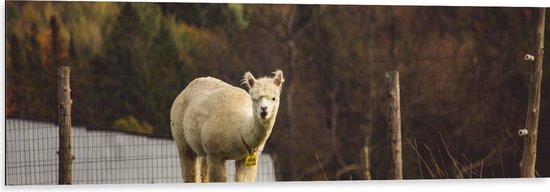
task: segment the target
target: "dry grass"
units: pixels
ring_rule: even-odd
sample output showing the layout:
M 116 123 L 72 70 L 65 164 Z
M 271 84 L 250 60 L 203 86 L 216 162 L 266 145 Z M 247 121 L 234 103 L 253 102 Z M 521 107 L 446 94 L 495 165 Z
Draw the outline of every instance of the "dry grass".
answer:
M 438 146 L 436 151 L 425 143 L 422 144 L 428 155 L 420 155 L 419 148 L 416 139 L 410 140 L 406 139 L 409 146 L 413 149 L 417 156 L 417 160 L 421 179 L 424 179 L 424 174 L 423 172 L 424 168 L 428 171 L 429 177 L 434 178 L 441 179 L 456 178 L 460 179 L 467 178 L 482 178 L 484 173 L 483 172 L 484 168 L 487 164 L 488 160 L 492 158 L 498 151 L 500 159 L 501 168 L 504 174 L 502 155 L 500 152 L 500 145 L 481 159 L 474 161 L 462 154 L 460 154 L 461 160 L 452 155 L 443 137 L 440 132 L 440 138 L 444 149 L 443 153 Z M 447 167 L 445 163 L 445 155 L 452 161 L 452 167 Z M 494 178 L 494 173 L 492 173 L 492 174 Z

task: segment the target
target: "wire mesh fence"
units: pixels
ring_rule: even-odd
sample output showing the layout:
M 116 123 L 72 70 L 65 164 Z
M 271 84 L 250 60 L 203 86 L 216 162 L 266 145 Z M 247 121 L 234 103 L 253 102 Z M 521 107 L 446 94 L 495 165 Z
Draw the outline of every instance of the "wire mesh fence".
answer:
M 360 64 L 355 63 L 321 67 L 305 66 L 287 75 L 276 124 L 266 146 L 266 155 L 261 155 L 257 181 L 366 180 L 365 171 L 371 172 L 373 179 L 386 179 L 388 160 L 388 142 L 386 138 L 386 99 L 383 75 L 389 68 L 371 68 L 375 64 L 381 66 L 397 66 L 391 69 L 400 71 L 404 178 L 518 177 L 517 164 L 520 159 L 519 138 L 512 135 L 523 124 L 525 112 L 524 100 L 526 92 L 522 88 L 527 76 L 519 58 L 446 57 L 442 58 L 412 59 L 397 61 L 384 61 Z M 73 164 L 73 184 L 172 183 L 181 181 L 179 162 L 176 147 L 170 137 L 106 130 L 93 129 L 75 126 L 73 136 L 73 150 L 76 158 Z M 55 123 L 24 119 L 12 116 L 6 122 L 6 180 L 8 185 L 57 184 L 57 127 Z M 370 169 L 366 170 L 361 152 L 365 147 L 369 148 Z M 128 111 L 119 112 L 125 106 L 103 106 L 105 111 L 128 115 Z M 138 106 L 137 119 L 151 116 L 147 107 Z M 335 67 L 341 73 L 320 77 L 326 67 Z M 234 161 L 227 162 L 229 178 L 234 178 Z M 170 101 L 159 101 L 164 109 L 169 109 Z M 77 116 L 81 125 L 94 124 Z M 86 111 L 82 110 L 74 113 L 95 117 Z M 181 89 L 173 89 L 168 95 L 177 95 Z M 159 119 L 165 117 L 157 114 Z
M 75 158 L 73 162 L 73 184 L 122 184 L 145 183 L 176 183 L 181 182 L 180 165 L 176 147 L 171 139 L 146 136 L 109 130 L 91 130 L 84 127 L 73 126 L 72 148 Z M 6 185 L 39 185 L 58 184 L 58 157 L 56 153 L 58 149 L 58 126 L 54 123 L 45 121 L 13 118 L 7 118 L 6 123 Z M 275 180 L 272 160 L 269 155 L 266 153 L 260 156 L 257 181 L 267 182 Z M 230 179 L 235 176 L 234 161 L 228 161 L 227 167 Z
M 57 183 L 57 178 L 58 160 L 56 152 L 58 148 L 58 142 L 57 127 L 54 123 L 24 120 L 20 120 L 6 119 L 6 185 L 47 184 L 53 184 Z
M 282 104 L 283 117 L 278 122 L 282 130 L 274 131 L 275 151 L 289 156 L 289 159 L 278 162 L 282 168 L 278 171 L 288 180 L 335 180 L 366 179 L 364 171 L 370 171 L 373 179 L 387 179 L 389 142 L 387 138 L 386 105 L 386 91 L 384 85 L 384 72 L 390 70 L 399 70 L 400 76 L 403 150 L 404 166 L 404 178 L 413 178 L 518 177 L 518 166 L 520 151 L 514 143 L 518 143 L 521 138 L 514 134 L 523 124 L 525 113 L 524 102 L 526 91 L 522 88 L 527 79 L 521 58 L 442 57 L 436 58 L 384 61 L 362 64 L 356 63 L 328 66 L 338 70 L 339 74 L 326 74 L 315 66 L 308 66 L 298 69 L 298 77 L 292 76 L 296 87 L 301 87 L 293 91 L 285 90 L 293 100 L 291 105 Z M 370 150 L 370 170 L 365 170 L 361 153 L 365 146 Z M 379 63 L 383 66 L 396 66 L 383 68 L 373 68 L 372 63 Z

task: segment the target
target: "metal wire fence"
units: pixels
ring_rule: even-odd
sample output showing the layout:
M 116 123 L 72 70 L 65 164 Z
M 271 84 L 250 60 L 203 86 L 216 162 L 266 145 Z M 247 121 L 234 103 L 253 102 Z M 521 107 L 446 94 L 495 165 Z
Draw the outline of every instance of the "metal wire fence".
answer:
M 424 178 L 448 178 L 471 177 L 518 177 L 517 163 L 520 159 L 520 151 L 514 143 L 519 143 L 521 138 L 514 134 L 523 124 L 525 112 L 522 105 L 526 90 L 521 89 L 527 78 L 521 57 L 512 58 L 445 57 L 437 58 L 379 61 L 380 66 L 395 66 L 382 69 L 373 67 L 372 63 L 354 63 L 329 66 L 338 69 L 339 73 L 335 76 L 325 75 L 322 68 L 318 69 L 312 65 L 297 69 L 299 76 L 293 79 L 300 88 L 293 92 L 292 111 L 283 103 L 283 117 L 277 123 L 284 125 L 282 130 L 274 130 L 273 140 L 278 153 L 289 158 L 280 162 L 282 177 L 289 180 L 347 180 L 366 179 L 361 150 L 365 147 L 369 147 L 370 155 L 370 171 L 373 179 L 387 179 L 388 157 L 388 147 L 386 113 L 386 99 L 384 83 L 384 72 L 391 69 L 400 71 L 402 137 L 403 141 L 404 177 L 417 179 Z
M 180 165 L 176 147 L 171 139 L 146 136 L 114 131 L 102 130 L 91 130 L 84 127 L 73 126 L 72 148 L 75 158 L 73 162 L 73 184 L 121 184 L 144 183 L 177 183 L 181 181 Z M 58 157 L 56 153 L 58 149 L 58 126 L 54 123 L 45 121 L 15 118 L 7 118 L 6 123 L 6 185 L 39 185 L 58 184 Z M 257 181 L 275 181 L 273 163 L 268 153 L 260 155 Z M 234 161 L 228 161 L 227 166 L 230 179 L 235 176 Z
M 517 164 L 520 157 L 517 145 L 520 139 L 509 134 L 521 126 L 524 118 L 522 81 L 526 80 L 525 68 L 519 64 L 521 59 L 507 58 L 450 57 L 446 58 L 413 59 L 400 61 L 382 61 L 376 64 L 382 66 L 396 65 L 401 77 L 401 100 L 403 139 L 404 178 L 453 178 L 460 174 L 471 177 L 518 177 Z M 374 179 L 386 179 L 387 149 L 385 113 L 385 94 L 383 74 L 387 69 L 372 69 L 373 63 L 361 64 L 343 64 L 336 67 L 344 74 L 331 80 L 327 77 L 319 78 L 314 66 L 299 68 L 287 83 L 294 80 L 296 89 L 292 92 L 292 103 L 288 103 L 288 84 L 283 92 L 277 123 L 267 144 L 268 152 L 260 157 L 257 181 L 366 179 L 360 151 L 366 146 L 370 147 L 371 172 Z M 179 162 L 176 147 L 171 138 L 147 136 L 109 130 L 99 130 L 75 126 L 73 134 L 73 184 L 164 183 L 181 182 Z M 57 125 L 51 122 L 18 118 L 11 116 L 6 123 L 6 185 L 57 184 L 57 151 L 58 146 Z M 230 179 L 234 177 L 234 161 L 228 161 L 227 166 Z M 118 110 L 112 106 L 105 110 Z M 142 115 L 148 116 L 145 109 Z

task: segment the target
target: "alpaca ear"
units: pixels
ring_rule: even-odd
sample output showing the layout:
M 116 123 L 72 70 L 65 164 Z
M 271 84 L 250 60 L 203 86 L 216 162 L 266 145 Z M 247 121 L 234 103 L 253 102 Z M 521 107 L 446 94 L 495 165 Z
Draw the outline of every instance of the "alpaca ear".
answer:
M 283 77 L 283 72 L 280 70 L 276 70 L 274 73 L 274 84 L 278 86 L 281 86 L 284 81 L 285 81 Z
M 249 89 L 255 84 L 256 80 L 253 75 L 249 72 L 246 72 L 244 75 L 244 80 L 243 78 L 242 83 L 247 85 Z

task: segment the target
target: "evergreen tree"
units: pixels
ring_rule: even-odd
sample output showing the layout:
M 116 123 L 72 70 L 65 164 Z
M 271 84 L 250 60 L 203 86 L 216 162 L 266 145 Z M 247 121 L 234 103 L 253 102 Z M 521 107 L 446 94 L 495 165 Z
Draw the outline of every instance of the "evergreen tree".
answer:
M 143 99 L 147 104 L 147 110 L 155 114 L 151 115 L 148 120 L 156 125 L 155 128 L 155 132 L 160 135 L 170 135 L 168 120 L 164 117 L 169 116 L 169 112 L 171 107 L 172 101 L 179 92 L 179 89 L 184 81 L 181 80 L 187 77 L 183 72 L 183 66 L 180 60 L 177 48 L 173 40 L 173 36 L 167 25 L 167 21 L 163 20 L 161 23 L 160 28 L 157 34 L 153 39 L 153 43 L 150 52 L 150 71 L 155 73 L 151 78 L 151 84 L 147 85 L 144 90 L 140 90 L 143 93 L 155 94 Z
M 138 102 L 135 89 L 136 73 L 135 66 L 142 61 L 143 53 L 141 49 L 142 40 L 140 36 L 143 24 L 142 26 L 139 16 L 131 3 L 124 3 L 122 6 L 110 33 L 105 35 L 103 46 L 105 51 L 95 59 L 93 64 L 94 74 L 97 84 L 94 91 L 98 95 L 94 103 L 98 104 L 106 102 L 111 102 L 115 104 L 110 106 L 108 111 L 95 111 L 95 114 L 101 115 L 103 120 L 100 126 L 109 126 L 118 117 L 122 114 L 129 114 L 132 108 L 135 108 Z
M 63 64 L 60 64 L 61 60 L 60 54 L 61 50 L 61 44 L 59 35 L 60 31 L 60 28 L 57 17 L 53 14 L 50 18 L 49 24 L 51 32 L 51 56 L 53 63 L 53 65 L 57 65 L 61 66 Z
M 28 94 L 27 96 L 26 91 L 31 84 L 27 81 L 25 81 L 25 77 L 29 78 L 29 69 L 27 59 L 24 54 L 25 54 L 24 50 L 22 46 L 19 38 L 14 34 L 10 34 L 8 41 L 9 51 L 7 56 L 9 59 L 6 67 L 7 83 L 8 87 L 12 92 L 11 98 L 18 98 L 12 102 L 20 106 L 21 104 L 29 101 Z M 22 113 L 27 112 L 25 107 L 20 107 L 16 110 L 11 112 Z
M 43 100 L 40 93 L 40 89 L 43 85 L 43 79 L 45 75 L 44 73 L 42 59 L 42 48 L 38 40 L 38 27 L 36 22 L 31 23 L 31 33 L 25 35 L 25 46 L 23 51 L 27 62 L 29 71 L 22 72 L 26 74 L 22 77 L 23 86 L 23 92 L 24 98 L 21 107 L 24 109 L 23 114 L 26 115 L 32 115 L 37 117 L 44 118 L 44 114 L 45 108 L 43 104 Z

